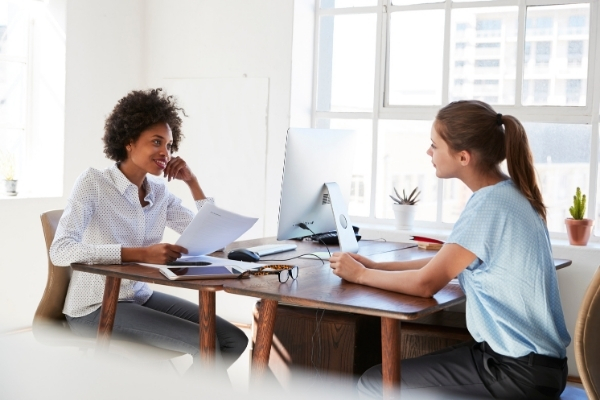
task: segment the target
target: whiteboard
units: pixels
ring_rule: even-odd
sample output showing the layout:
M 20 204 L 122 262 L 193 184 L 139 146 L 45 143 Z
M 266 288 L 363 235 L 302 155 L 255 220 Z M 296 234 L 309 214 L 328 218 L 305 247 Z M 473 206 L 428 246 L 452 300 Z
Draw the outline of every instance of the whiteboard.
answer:
M 259 221 L 240 239 L 258 238 L 263 236 L 264 226 L 266 179 L 266 155 L 267 147 L 269 78 L 201 78 L 199 79 L 166 79 L 163 86 L 167 94 L 175 96 L 188 117 L 183 117 L 182 131 L 185 137 L 180 143 L 178 155 L 186 160 L 198 178 L 201 186 L 207 196 L 214 197 L 217 205 L 227 210 L 251 217 L 258 217 Z M 195 210 L 189 190 L 185 184 L 177 182 L 169 184 L 170 190 L 183 199 L 185 205 Z

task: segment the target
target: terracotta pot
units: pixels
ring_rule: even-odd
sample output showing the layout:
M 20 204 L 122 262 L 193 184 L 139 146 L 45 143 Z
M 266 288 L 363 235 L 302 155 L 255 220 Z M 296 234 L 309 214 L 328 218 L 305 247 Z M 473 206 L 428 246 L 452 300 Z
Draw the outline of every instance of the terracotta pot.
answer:
M 588 219 L 577 220 L 570 218 L 565 219 L 569 241 L 571 245 L 583 246 L 587 245 L 594 224 L 594 220 Z

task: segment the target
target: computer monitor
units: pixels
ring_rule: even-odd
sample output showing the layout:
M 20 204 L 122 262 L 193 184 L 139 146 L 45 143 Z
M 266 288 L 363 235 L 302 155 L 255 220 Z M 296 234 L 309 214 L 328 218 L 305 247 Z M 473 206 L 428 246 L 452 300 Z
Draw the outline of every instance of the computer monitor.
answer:
M 348 213 L 346 199 L 349 199 L 356 138 L 356 132 L 348 130 L 314 129 L 300 128 L 289 128 L 287 135 L 284 168 L 282 181 L 277 240 L 283 240 L 307 236 L 312 233 L 298 225 L 303 223 L 315 234 L 336 230 L 341 251 L 357 253 L 358 246 Z

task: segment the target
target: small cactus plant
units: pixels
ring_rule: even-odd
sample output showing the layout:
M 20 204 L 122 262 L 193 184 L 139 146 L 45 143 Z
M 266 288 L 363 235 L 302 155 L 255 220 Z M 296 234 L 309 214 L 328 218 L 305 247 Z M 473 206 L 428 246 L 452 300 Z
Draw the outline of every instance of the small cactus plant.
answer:
M 573 197 L 573 205 L 569 209 L 571 216 L 576 220 L 580 220 L 584 219 L 584 217 L 586 210 L 586 204 L 587 200 L 586 195 L 581 193 L 581 189 L 577 186 L 576 193 Z
M 394 191 L 396 195 L 397 196 L 390 195 L 390 196 L 395 203 L 399 204 L 408 205 L 412 205 L 416 204 L 419 200 L 418 201 L 418 197 L 421 193 L 417 191 L 419 187 L 416 187 L 410 194 L 408 197 L 403 189 L 402 193 L 402 197 L 394 187 Z

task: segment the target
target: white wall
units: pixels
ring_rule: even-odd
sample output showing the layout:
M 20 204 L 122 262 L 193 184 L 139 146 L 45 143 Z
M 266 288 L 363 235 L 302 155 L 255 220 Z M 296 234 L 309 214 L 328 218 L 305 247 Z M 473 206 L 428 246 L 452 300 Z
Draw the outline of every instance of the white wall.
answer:
M 208 196 L 215 195 L 217 204 L 237 212 L 259 217 L 260 232 L 251 232 L 257 236 L 273 236 L 276 231 L 286 132 L 289 125 L 293 0 L 258 0 L 212 1 L 180 0 L 176 2 L 164 0 L 152 0 L 145 3 L 144 69 L 147 87 L 175 88 L 183 83 L 206 90 L 234 90 L 254 83 L 265 82 L 268 93 L 266 109 L 255 111 L 257 118 L 266 118 L 266 142 L 264 132 L 255 132 L 250 125 L 246 129 L 226 119 L 245 118 L 242 111 L 220 121 L 214 120 L 216 112 L 195 109 L 194 105 L 206 102 L 205 93 L 196 94 L 197 103 L 186 94 L 189 103 L 180 102 L 190 117 L 184 119 L 183 131 L 186 136 L 181 145 L 182 150 Z M 217 297 L 217 314 L 238 322 L 250 323 L 255 299 L 218 292 Z M 243 152 L 235 153 L 236 145 L 244 134 L 253 134 L 253 139 L 267 147 L 250 155 Z M 161 287 L 161 291 L 173 293 L 193 301 L 197 301 L 197 292 Z M 184 185 L 177 182 L 172 189 L 192 207 L 189 192 Z M 263 100 L 262 92 L 258 89 L 255 98 L 247 98 L 247 109 L 251 109 Z M 214 127 L 213 131 L 185 130 L 186 123 L 191 127 Z M 187 149 L 197 144 L 215 147 L 208 149 L 198 148 L 193 154 Z M 231 106 L 223 105 L 226 110 L 236 110 L 235 103 L 240 100 L 232 97 Z M 174 240 L 177 236 L 168 230 L 165 239 Z M 258 208 L 252 206 L 256 198 L 261 199 L 262 207 Z M 222 95 L 215 93 L 215 103 L 222 103 Z M 255 167 L 258 162 L 262 173 Z
M 64 196 L 56 198 L 24 199 L 0 199 L 0 242 L 3 255 L 0 259 L 0 332 L 29 326 L 34 312 L 45 286 L 47 262 L 39 215 L 46 210 L 64 207 L 71 188 L 78 175 L 89 166 L 100 168 L 111 165 L 102 152 L 103 121 L 118 100 L 131 90 L 161 85 L 168 78 L 244 77 L 258 77 L 269 79 L 268 132 L 267 163 L 270 174 L 265 180 L 267 203 L 263 217 L 272 235 L 276 222 L 285 135 L 289 118 L 292 0 L 175 1 L 109 0 L 100 2 L 89 0 L 69 0 L 66 9 L 66 63 L 64 173 Z M 238 308 L 227 301 L 221 301 L 220 313 L 236 320 Z M 241 173 L 239 166 L 233 166 L 222 175 Z

